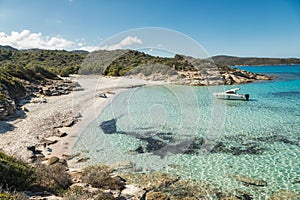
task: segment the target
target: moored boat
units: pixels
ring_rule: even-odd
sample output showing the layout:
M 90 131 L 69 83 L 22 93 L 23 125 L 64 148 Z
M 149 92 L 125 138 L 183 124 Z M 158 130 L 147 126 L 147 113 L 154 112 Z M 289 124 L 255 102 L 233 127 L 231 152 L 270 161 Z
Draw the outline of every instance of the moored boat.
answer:
M 245 101 L 249 100 L 250 95 L 248 94 L 237 94 L 237 91 L 241 89 L 238 88 L 234 88 L 234 89 L 227 90 L 224 92 L 216 93 L 212 94 L 216 97 L 215 98 L 219 99 L 230 100 L 247 100 Z

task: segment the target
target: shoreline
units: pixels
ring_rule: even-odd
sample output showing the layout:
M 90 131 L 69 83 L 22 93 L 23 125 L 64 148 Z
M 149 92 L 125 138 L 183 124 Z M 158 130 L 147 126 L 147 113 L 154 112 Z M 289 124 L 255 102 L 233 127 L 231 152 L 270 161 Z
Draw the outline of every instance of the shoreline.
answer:
M 1 121 L 0 136 L 0 149 L 6 153 L 21 159 L 27 162 L 33 162 L 34 152 L 39 152 L 38 158 L 42 158 L 42 160 L 46 160 L 54 156 L 61 158 L 65 156 L 71 155 L 71 149 L 84 129 L 88 126 L 117 95 L 122 92 L 131 88 L 154 85 L 158 85 L 169 84 L 165 81 L 152 81 L 129 77 L 108 77 L 91 75 L 85 76 L 73 76 L 68 79 L 79 83 L 82 89 L 76 90 L 67 95 L 54 96 L 48 97 L 40 97 L 39 100 L 35 99 L 29 103 L 24 105 L 27 111 L 24 118 L 18 118 L 5 121 Z M 101 93 L 106 93 L 106 98 L 100 97 Z M 67 163 L 72 167 L 73 160 Z M 45 100 L 47 103 L 40 103 Z
M 72 159 L 68 159 L 62 155 L 71 155 L 71 149 L 84 129 L 91 123 L 92 123 L 108 104 L 121 93 L 131 88 L 154 85 L 167 84 L 173 84 L 168 82 L 148 81 L 141 79 L 119 77 L 115 78 L 96 76 L 74 76 L 71 80 L 80 82 L 85 90 L 77 90 L 67 95 L 48 97 L 44 97 L 47 99 L 47 103 L 34 103 L 24 104 L 29 111 L 24 119 L 17 119 L 6 122 L 15 126 L 15 130 L 8 130 L 9 135 L 7 138 L 11 137 L 10 146 L 7 145 L 6 149 L 12 148 L 11 153 L 15 148 L 13 142 L 13 138 L 19 146 L 20 143 L 19 139 L 26 144 L 31 144 L 25 136 L 30 136 L 30 131 L 35 130 L 34 127 L 40 123 L 39 129 L 34 132 L 32 138 L 39 137 L 39 131 L 45 130 L 42 126 L 48 124 L 49 125 L 48 129 L 52 129 L 54 127 L 62 133 L 66 131 L 67 135 L 63 137 L 47 137 L 53 141 L 58 140 L 55 144 L 51 144 L 44 148 L 40 143 L 36 143 L 37 150 L 42 150 L 42 152 L 47 158 L 43 158 L 44 162 L 50 161 L 52 157 L 56 156 L 63 159 L 68 160 L 68 169 L 70 174 L 80 173 L 83 168 L 79 165 L 74 166 L 80 157 L 81 156 L 77 156 Z M 61 112 L 66 113 L 66 115 L 58 116 L 57 120 L 67 120 L 71 117 L 76 117 L 79 112 L 81 116 L 75 123 L 70 126 L 60 127 L 57 128 L 56 122 L 51 120 L 56 116 L 57 112 Z M 264 179 L 255 179 L 255 176 L 244 176 L 245 174 L 239 174 L 235 177 L 236 181 L 254 184 L 255 185 L 257 181 L 266 180 Z M 128 181 L 127 184 L 137 184 L 134 182 L 130 182 L 131 177 L 123 174 L 116 174 Z M 22 128 L 26 127 L 26 124 L 29 128 L 28 133 L 26 132 L 24 137 L 16 138 L 21 135 Z M 136 175 L 139 179 L 143 176 L 148 181 L 150 175 L 141 175 L 137 172 Z M 0 133 L 0 145 L 3 144 L 3 140 L 5 133 Z M 98 96 L 102 92 L 107 94 L 107 98 L 102 98 Z M 42 116 L 46 119 L 45 123 L 41 123 L 38 117 L 40 117 Z M 181 179 L 174 182 L 173 186 L 186 179 L 185 178 Z M 229 195 L 232 191 L 227 189 L 221 190 Z M 208 184 L 214 188 L 219 188 L 208 181 Z M 28 151 L 28 146 L 23 146 L 23 151 Z M 72 114 L 68 113 L 68 109 L 72 109 Z M 252 196 L 250 192 L 249 192 L 244 194 Z M 238 193 L 233 193 L 238 196 L 242 195 Z M 37 140 L 31 140 L 32 144 Z M 157 179 L 163 179 L 160 177 L 154 177 Z M 152 194 L 148 190 L 147 195 Z M 0 120 L 1 129 L 3 128 Z M 268 184 L 271 183 L 267 178 Z M 144 184 L 139 187 L 143 188 Z M 258 185 L 257 187 L 262 187 Z

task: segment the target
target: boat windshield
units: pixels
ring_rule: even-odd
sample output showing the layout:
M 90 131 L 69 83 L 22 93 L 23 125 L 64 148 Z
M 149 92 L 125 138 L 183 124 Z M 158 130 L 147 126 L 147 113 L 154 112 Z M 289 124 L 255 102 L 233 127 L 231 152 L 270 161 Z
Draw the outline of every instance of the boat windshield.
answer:
M 228 94 L 236 94 L 236 92 L 231 90 L 226 92 Z

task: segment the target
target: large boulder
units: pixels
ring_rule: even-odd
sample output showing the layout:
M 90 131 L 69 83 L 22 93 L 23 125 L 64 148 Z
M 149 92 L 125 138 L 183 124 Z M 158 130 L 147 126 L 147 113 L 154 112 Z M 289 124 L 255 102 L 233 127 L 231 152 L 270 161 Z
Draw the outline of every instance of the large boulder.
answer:
M 187 199 L 185 200 L 200 199 L 218 199 L 216 194 L 220 191 L 218 189 L 214 188 L 209 185 L 203 184 L 190 180 L 188 180 L 182 179 L 170 185 L 166 185 L 165 187 L 159 189 L 158 191 L 165 193 L 170 195 L 170 199 L 175 200 L 182 200 Z
M 145 198 L 145 194 L 147 192 L 141 188 L 134 185 L 126 185 L 124 189 L 123 189 L 121 193 L 121 197 L 126 198 L 124 199 L 137 200 L 143 199 Z
M 54 156 L 50 158 L 49 158 L 47 162 L 47 165 L 52 165 L 59 162 L 60 159 L 58 157 Z
M 147 191 L 148 191 L 166 186 L 171 184 L 179 180 L 179 178 L 178 176 L 162 173 L 156 172 L 158 173 L 144 174 L 124 174 L 120 175 L 126 180 L 126 183 L 130 184 L 134 184 L 138 186 L 139 187 L 143 188 Z

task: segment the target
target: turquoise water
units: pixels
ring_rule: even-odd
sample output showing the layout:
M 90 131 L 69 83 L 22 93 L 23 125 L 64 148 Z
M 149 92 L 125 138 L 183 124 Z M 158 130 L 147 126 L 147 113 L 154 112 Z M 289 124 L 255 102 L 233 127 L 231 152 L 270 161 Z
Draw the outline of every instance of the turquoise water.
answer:
M 129 90 L 119 94 L 89 126 L 82 134 L 74 147 L 74 151 L 81 152 L 83 156 L 90 157 L 89 163 L 102 163 L 113 164 L 124 161 L 130 161 L 134 164 L 133 171 L 163 171 L 177 174 L 183 177 L 209 183 L 224 190 L 235 193 L 239 190 L 245 191 L 257 199 L 266 199 L 273 191 L 283 190 L 300 191 L 300 98 L 300 65 L 291 65 L 289 66 L 259 66 L 241 67 L 239 68 L 258 73 L 263 73 L 277 76 L 275 80 L 235 86 L 220 86 L 196 87 L 172 85 L 144 87 Z M 240 93 L 250 93 L 250 101 L 225 101 L 213 99 L 212 93 L 235 87 L 240 87 Z M 238 174 L 267 181 L 267 186 L 263 187 L 245 185 L 235 179 Z M 108 129 L 99 126 L 105 122 L 110 124 Z

